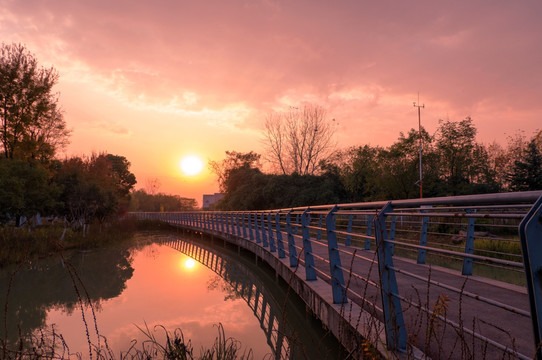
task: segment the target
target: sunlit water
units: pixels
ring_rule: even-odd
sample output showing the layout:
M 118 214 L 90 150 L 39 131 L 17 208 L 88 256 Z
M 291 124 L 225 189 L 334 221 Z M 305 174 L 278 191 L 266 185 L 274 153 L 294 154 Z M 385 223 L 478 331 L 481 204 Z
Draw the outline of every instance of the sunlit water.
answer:
M 84 359 L 88 357 L 89 350 L 88 339 L 92 344 L 103 346 L 106 338 L 108 346 L 118 358 L 133 345 L 137 348 L 148 338 L 142 331 L 148 329 L 159 339 L 164 339 L 164 327 L 171 333 L 177 329 L 181 329 L 185 339 L 190 339 L 195 355 L 199 354 L 201 348 L 210 348 L 218 335 L 218 324 L 222 324 L 227 337 L 233 337 L 241 343 L 241 354 L 251 351 L 254 359 L 271 358 L 273 343 L 270 333 L 263 330 L 269 328 L 269 313 L 278 310 L 268 309 L 264 320 L 257 316 L 249 301 L 252 296 L 253 306 L 255 295 L 241 296 L 241 285 L 236 290 L 230 285 L 232 274 L 227 275 L 230 283 L 219 276 L 214 271 L 177 250 L 172 248 L 170 244 L 152 243 L 130 249 L 111 248 L 87 252 L 73 252 L 64 261 L 57 256 L 31 265 L 17 271 L 9 285 L 13 268 L 2 271 L 0 278 L 0 289 L 2 294 L 8 294 L 8 339 L 19 333 L 36 333 L 37 328 L 54 326 L 55 332 L 62 334 L 71 353 L 79 352 Z M 332 353 L 337 359 L 336 341 L 298 310 L 288 314 L 302 336 L 295 335 L 298 343 L 306 343 L 308 349 L 300 349 L 302 357 L 314 358 L 310 353 L 316 349 L 316 356 Z M 86 298 L 88 293 L 94 305 L 81 312 L 80 299 Z M 275 341 L 279 324 L 276 319 L 272 324 Z M 321 344 L 331 341 L 331 350 Z M 260 271 L 253 265 L 255 269 L 243 270 L 251 273 Z M 1 329 L 0 334 L 5 338 L 5 330 Z M 320 341 L 322 336 L 327 337 L 325 342 Z M 271 281 L 272 288 L 278 286 Z M 4 309 L 4 298 L 0 303 Z M 284 349 L 290 346 L 285 342 Z M 236 274 L 241 271 L 233 269 Z

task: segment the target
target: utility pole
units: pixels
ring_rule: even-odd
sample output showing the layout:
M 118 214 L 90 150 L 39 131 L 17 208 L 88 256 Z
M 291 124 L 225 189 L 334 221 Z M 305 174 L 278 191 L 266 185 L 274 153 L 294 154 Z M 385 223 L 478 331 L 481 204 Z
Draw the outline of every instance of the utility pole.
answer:
M 419 128 L 419 182 L 420 194 L 420 198 L 423 198 L 423 180 L 422 161 L 422 142 L 421 121 L 421 108 L 425 108 L 425 104 L 419 105 L 419 92 L 418 95 L 418 102 L 413 102 L 414 107 L 417 107 L 418 112 Z

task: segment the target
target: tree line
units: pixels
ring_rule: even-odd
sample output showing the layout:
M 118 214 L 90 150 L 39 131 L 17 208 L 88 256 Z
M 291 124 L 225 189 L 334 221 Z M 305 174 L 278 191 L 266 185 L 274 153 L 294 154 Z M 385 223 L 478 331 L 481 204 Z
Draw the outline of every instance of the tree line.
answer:
M 158 211 L 165 209 L 172 211 L 195 207 L 195 200 L 161 194 L 149 195 L 142 191 L 132 193 L 137 178 L 130 171 L 130 163 L 124 156 L 104 153 L 58 159 L 56 154 L 67 145 L 70 133 L 66 125 L 59 102 L 59 95 L 52 90 L 58 80 L 58 74 L 54 68 L 40 67 L 35 57 L 21 44 L 3 44 L 0 48 L 0 224 L 13 223 L 18 226 L 24 221 L 39 214 L 58 218 L 75 228 L 97 221 L 101 224 L 127 211 L 130 206 L 135 210 Z
M 420 197 L 420 184 L 423 190 L 423 197 L 449 196 L 513 191 L 542 190 L 542 131 L 529 139 L 519 133 L 510 137 L 506 148 L 495 142 L 488 145 L 476 142 L 477 130 L 470 116 L 460 121 L 441 120 L 435 134 L 431 135 L 423 128 L 399 134 L 398 139 L 388 147 L 365 145 L 334 151 L 328 146 L 334 133 L 328 129 L 331 121 L 320 116 L 319 123 L 327 123 L 325 143 L 326 151 L 314 152 L 319 146 L 310 142 L 319 140 L 311 134 L 324 127 L 320 124 L 314 125 L 314 114 L 325 114 L 320 110 L 316 112 L 314 105 L 303 109 L 296 121 L 306 123 L 296 125 L 296 129 L 305 129 L 292 131 L 291 111 L 281 115 L 274 114 L 266 120 L 264 135 L 267 145 L 266 160 L 273 166 L 267 173 L 262 170 L 261 155 L 253 152 L 245 153 L 227 151 L 225 160 L 210 162 L 210 168 L 217 175 L 220 189 L 226 196 L 214 207 L 225 210 L 288 208 L 298 206 L 415 198 Z M 422 146 L 422 184 L 419 175 L 420 137 Z M 300 158 L 311 159 L 307 164 L 318 164 L 300 167 Z

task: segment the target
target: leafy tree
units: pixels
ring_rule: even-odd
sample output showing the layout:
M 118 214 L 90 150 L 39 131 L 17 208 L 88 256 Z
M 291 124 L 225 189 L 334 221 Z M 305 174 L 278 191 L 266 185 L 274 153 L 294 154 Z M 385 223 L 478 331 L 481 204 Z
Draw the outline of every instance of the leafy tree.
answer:
M 344 186 L 349 195 L 349 201 L 358 202 L 372 200 L 374 196 L 377 183 L 378 166 L 377 159 L 379 153 L 382 149 L 378 147 L 372 147 L 366 144 L 365 146 L 353 147 L 347 150 L 338 156 L 341 160 L 341 170 Z
M 218 183 L 221 191 L 225 193 L 229 192 L 229 179 L 233 172 L 242 169 L 259 168 L 260 166 L 259 162 L 261 155 L 258 154 L 251 151 L 248 153 L 244 153 L 233 151 L 226 151 L 227 157 L 220 162 L 214 161 L 209 161 L 209 166 L 211 170 L 218 178 Z
M 197 207 L 197 201 L 192 198 L 187 198 L 176 195 L 169 195 L 160 193 L 156 194 L 151 194 L 141 189 L 131 193 L 130 211 L 147 211 L 151 212 L 170 211 L 186 211 L 195 210 Z
M 486 192 L 498 189 L 494 174 L 489 167 L 489 156 L 485 147 L 477 143 L 475 139 L 477 130 L 474 126 L 471 118 L 469 116 L 460 122 L 446 121 L 440 121 L 439 134 L 436 141 L 436 149 L 440 164 L 438 168 L 439 174 L 442 181 L 441 195 L 454 195 L 467 194 L 477 192 Z
M 10 159 L 34 159 L 45 161 L 52 159 L 57 149 L 66 145 L 69 132 L 63 119 L 58 103 L 58 95 L 51 92 L 58 79 L 58 75 L 54 68 L 40 68 L 36 59 L 23 45 L 17 44 L 8 45 L 3 43 L 0 48 L 0 141 L 4 157 Z
M 301 175 L 297 174 L 287 175 L 263 174 L 259 169 L 251 168 L 241 168 L 232 172 L 229 189 L 218 203 L 219 208 L 225 210 L 248 210 L 287 208 L 306 205 L 341 203 L 345 201 L 346 192 L 337 173 L 327 172 L 321 175 Z
M 16 160 L 0 159 L 0 223 L 6 222 L 14 218 L 16 219 L 16 224 L 19 225 L 22 216 L 29 218 L 39 213 L 43 214 L 51 212 L 56 204 L 56 198 L 58 195 L 58 188 L 50 180 L 49 174 L 44 168 L 32 163 L 26 161 Z
M 321 160 L 326 160 L 332 153 L 334 148 L 333 137 L 335 132 L 334 119 L 330 121 L 326 118 L 326 112 L 322 107 L 314 105 L 306 105 L 302 109 L 292 108 L 286 113 L 273 113 L 267 116 L 264 126 L 264 140 L 267 145 L 269 160 L 282 174 L 291 174 L 296 173 L 302 175 L 313 174 L 319 170 L 318 166 Z
M 123 197 L 127 197 L 134 186 L 137 183 L 135 175 L 129 171 L 130 163 L 124 156 L 120 156 L 111 154 L 106 154 L 105 157 L 110 164 L 111 175 L 115 184 L 116 190 L 119 196 Z
M 536 136 L 527 145 L 523 152 L 523 156 L 514 162 L 513 170 L 509 177 L 510 177 L 510 188 L 515 191 L 519 191 L 538 190 L 542 189 L 542 154 L 536 143 Z
M 59 213 L 75 226 L 88 224 L 95 219 L 102 223 L 115 214 L 124 212 L 127 208 L 129 199 L 125 191 L 129 192 L 135 183 L 135 176 L 128 171 L 129 163 L 124 157 L 106 154 L 94 154 L 87 158 L 73 157 L 62 162 L 55 181 L 62 187 L 61 201 L 63 205 L 59 209 Z
M 420 192 L 419 185 L 419 165 L 420 167 L 419 154 L 420 149 L 419 144 L 420 132 L 412 128 L 406 136 L 401 132 L 398 140 L 388 148 L 380 150 L 377 158 L 379 171 L 377 175 L 378 179 L 377 190 L 375 195 L 377 199 L 403 199 L 419 197 Z M 423 151 L 422 164 L 423 170 L 422 174 L 423 188 L 426 192 L 431 187 L 433 176 L 433 153 L 432 138 L 422 127 L 422 137 Z

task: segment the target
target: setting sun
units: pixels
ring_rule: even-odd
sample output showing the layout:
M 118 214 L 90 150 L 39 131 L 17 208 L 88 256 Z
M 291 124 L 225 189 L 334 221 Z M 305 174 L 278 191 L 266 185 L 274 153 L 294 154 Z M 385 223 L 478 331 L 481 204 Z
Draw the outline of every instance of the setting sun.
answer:
M 197 175 L 201 172 L 203 168 L 203 164 L 202 160 L 198 157 L 193 155 L 188 155 L 183 158 L 180 163 L 180 166 L 183 173 L 188 176 L 192 176 Z

